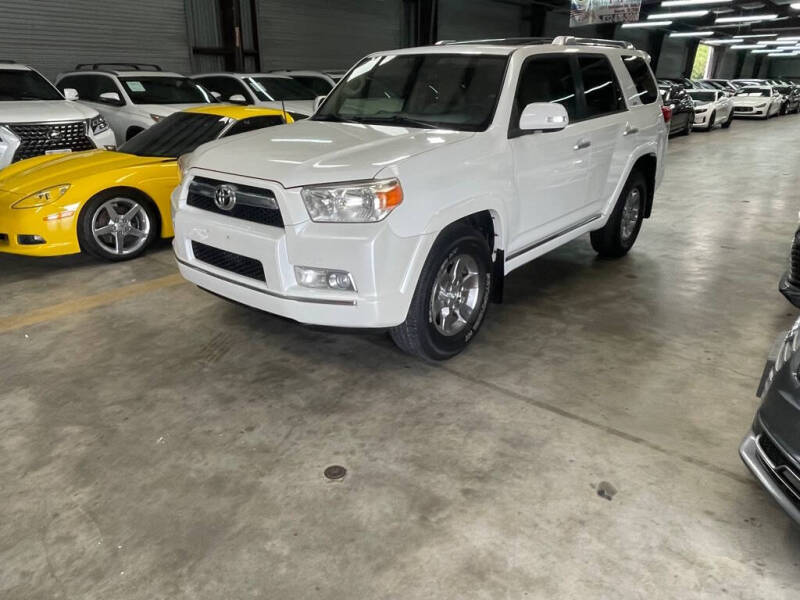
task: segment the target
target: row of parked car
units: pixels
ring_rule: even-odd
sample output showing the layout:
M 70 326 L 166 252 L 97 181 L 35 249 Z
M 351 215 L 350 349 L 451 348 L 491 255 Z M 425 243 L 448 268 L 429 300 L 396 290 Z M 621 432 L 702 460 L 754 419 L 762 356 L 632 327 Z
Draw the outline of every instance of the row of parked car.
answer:
M 665 104 L 671 107 L 673 114 L 670 131 L 671 135 L 688 134 L 695 130 L 709 131 L 716 127 L 728 128 L 735 117 L 765 119 L 778 115 L 792 114 L 800 112 L 800 86 L 790 81 L 770 79 L 707 79 L 695 80 L 687 78 L 662 78 L 657 81 Z

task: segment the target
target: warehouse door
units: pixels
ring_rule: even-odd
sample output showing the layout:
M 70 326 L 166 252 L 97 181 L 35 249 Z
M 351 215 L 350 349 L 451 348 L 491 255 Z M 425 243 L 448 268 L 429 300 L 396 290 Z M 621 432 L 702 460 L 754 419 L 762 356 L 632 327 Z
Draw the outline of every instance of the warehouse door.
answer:
M 187 17 L 192 40 L 192 60 L 195 72 L 233 71 L 238 72 L 260 72 L 260 60 L 258 48 L 257 13 L 257 0 L 187 0 Z

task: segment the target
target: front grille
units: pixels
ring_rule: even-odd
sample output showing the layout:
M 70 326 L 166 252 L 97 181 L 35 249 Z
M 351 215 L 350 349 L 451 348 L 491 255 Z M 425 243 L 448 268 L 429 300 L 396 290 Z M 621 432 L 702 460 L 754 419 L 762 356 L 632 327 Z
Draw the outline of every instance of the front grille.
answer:
M 755 108 L 747 106 L 749 107 L 741 106 L 743 107 L 735 107 L 735 112 L 753 112 Z
M 798 476 L 797 472 L 794 467 L 789 461 L 783 452 L 771 439 L 767 434 L 761 434 L 757 441 L 759 447 L 761 451 L 775 467 L 774 470 L 759 456 L 763 465 L 765 466 L 771 477 L 786 492 L 786 496 L 796 507 L 800 509 L 800 491 L 793 485 L 789 483 L 791 479 L 781 474 L 785 471 L 790 471 L 793 475 Z
M 284 228 L 284 223 L 274 193 L 267 189 L 231 183 L 203 177 L 195 177 L 190 184 L 187 197 L 187 204 L 193 207 L 238 219 L 244 220 L 270 226 Z M 229 187 L 235 192 L 236 200 L 235 204 L 231 210 L 225 210 L 218 207 L 215 202 L 215 198 L 218 188 L 223 185 Z
M 790 256 L 790 263 L 788 277 L 789 282 L 795 285 L 800 285 L 800 230 L 795 235 L 791 249 Z
M 94 149 L 95 145 L 87 135 L 87 123 L 83 121 L 60 123 L 24 123 L 10 124 L 6 126 L 20 139 L 20 145 L 15 153 L 12 162 L 42 155 L 48 151 L 63 150 L 77 151 Z
M 258 260 L 193 241 L 192 246 L 193 254 L 197 260 L 242 276 L 261 281 L 266 281 L 265 275 L 262 263 Z

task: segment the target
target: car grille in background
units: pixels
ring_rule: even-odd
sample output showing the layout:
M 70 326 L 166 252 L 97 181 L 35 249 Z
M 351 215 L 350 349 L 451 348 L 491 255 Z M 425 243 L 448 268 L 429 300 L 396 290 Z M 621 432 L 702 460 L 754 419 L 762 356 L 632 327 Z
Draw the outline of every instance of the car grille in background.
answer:
M 781 449 L 765 433 L 758 437 L 757 443 L 761 454 L 767 458 L 774 465 L 774 469 L 760 456 L 762 462 L 770 474 L 773 480 L 783 488 L 788 498 L 792 501 L 794 505 L 800 508 L 800 490 L 792 481 L 800 481 L 800 477 L 794 467 L 788 460 Z
M 795 235 L 791 249 L 790 256 L 790 263 L 788 277 L 789 282 L 795 285 L 800 285 L 800 229 Z
M 245 277 L 261 281 L 266 281 L 265 275 L 262 263 L 258 260 L 193 241 L 192 246 L 193 253 L 196 259 L 200 261 Z
M 84 120 L 75 122 L 55 123 L 24 123 L 10 124 L 6 126 L 20 139 L 20 144 L 13 158 L 13 162 L 41 155 L 53 150 L 68 150 L 77 151 L 94 149 L 95 145 L 87 135 L 87 124 Z
M 739 107 L 735 107 L 734 110 L 736 112 L 753 112 L 754 108 L 753 107 L 745 106 L 741 106 Z
M 195 177 L 190 184 L 187 197 L 187 205 L 230 217 L 265 225 L 282 228 L 284 224 L 274 193 L 267 189 L 231 183 L 203 177 Z M 217 189 L 224 184 L 234 189 L 236 194 L 236 202 L 232 210 L 224 210 L 215 205 L 215 197 Z

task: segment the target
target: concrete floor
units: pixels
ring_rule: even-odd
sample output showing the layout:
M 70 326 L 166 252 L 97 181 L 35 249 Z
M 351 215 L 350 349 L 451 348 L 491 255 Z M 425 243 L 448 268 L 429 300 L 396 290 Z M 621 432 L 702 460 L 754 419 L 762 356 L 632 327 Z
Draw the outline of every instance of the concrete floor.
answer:
M 798 598 L 800 533 L 748 475 L 736 452 L 757 406 L 754 392 L 770 342 L 797 314 L 776 290 L 797 218 L 800 177 L 800 116 L 762 122 L 735 122 L 732 129 L 672 140 L 664 185 L 632 255 L 617 262 L 598 261 L 583 238 L 513 273 L 507 281 L 505 304 L 491 307 L 487 322 L 470 351 L 442 366 L 423 364 L 396 351 L 386 336 L 321 332 L 229 304 L 185 284 L 177 277 L 168 244 L 139 260 L 116 267 L 80 257 L 44 261 L 0 255 L 0 599 L 196 599 L 669 598 Z M 327 482 L 321 472 L 332 463 L 348 467 L 344 481 Z M 596 493 L 602 481 L 618 490 L 610 502 Z

